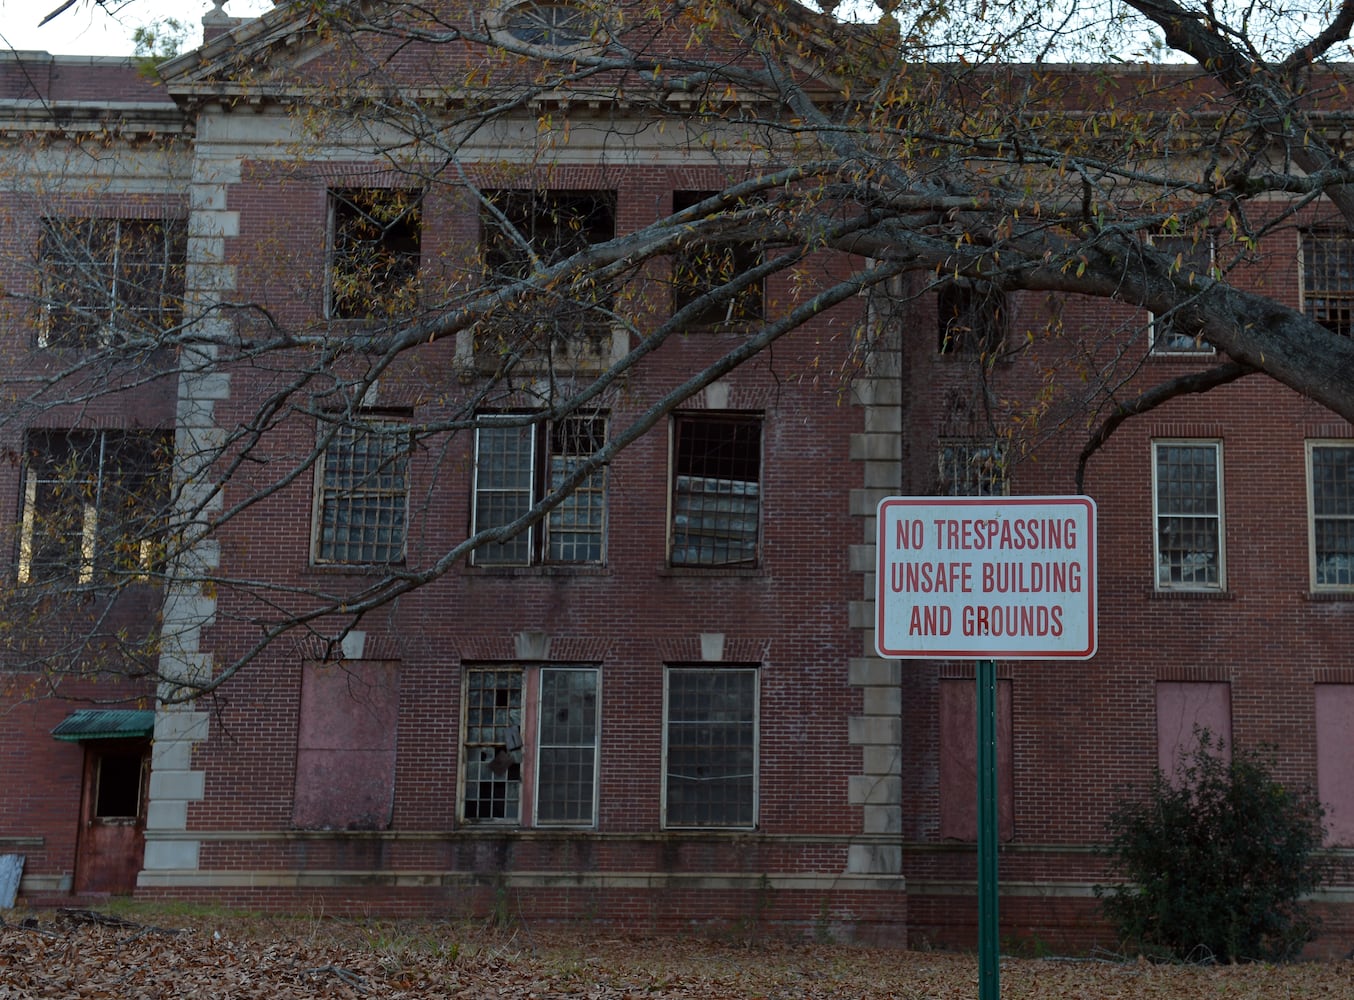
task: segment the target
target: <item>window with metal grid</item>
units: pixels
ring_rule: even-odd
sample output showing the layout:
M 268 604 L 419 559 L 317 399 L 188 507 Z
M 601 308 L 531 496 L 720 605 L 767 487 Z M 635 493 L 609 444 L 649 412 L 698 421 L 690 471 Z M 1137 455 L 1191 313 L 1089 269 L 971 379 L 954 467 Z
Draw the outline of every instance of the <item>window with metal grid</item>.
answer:
M 1319 589 L 1348 589 L 1354 586 L 1354 444 L 1309 444 L 1312 529 L 1313 587 Z
M 476 669 L 467 670 L 465 684 L 463 763 L 464 768 L 463 817 L 468 822 L 494 820 L 517 822 L 520 816 L 522 769 L 522 741 L 523 673 L 518 668 Z
M 756 822 L 757 762 L 757 670 L 753 668 L 698 668 L 672 667 L 667 670 L 666 715 L 665 822 L 668 827 L 725 827 L 752 828 Z
M 1003 452 L 999 445 L 952 441 L 942 442 L 938 454 L 938 482 L 936 494 L 943 496 L 1003 496 L 1009 491 Z
M 407 469 L 409 449 L 409 428 L 395 421 L 374 420 L 364 424 L 347 424 L 337 427 L 323 457 L 317 528 L 316 561 L 326 563 L 361 564 L 393 564 L 404 560 L 408 497 Z
M 168 515 L 172 434 L 167 431 L 76 431 L 36 430 L 28 432 L 25 450 L 25 476 L 17 577 L 20 583 L 68 582 L 91 583 L 102 576 L 127 573 L 139 578 L 152 570 L 163 554 L 159 536 Z
M 1222 589 L 1224 581 L 1220 459 L 1220 445 L 1215 442 L 1154 442 L 1157 569 L 1157 586 L 1161 589 Z
M 509 524 L 523 515 L 550 490 L 555 490 L 605 443 L 606 417 L 598 415 L 571 416 L 545 425 L 516 423 L 524 417 L 506 418 L 499 424 L 488 418 L 477 431 L 473 531 Z M 597 563 L 603 560 L 604 549 L 606 480 L 604 467 L 592 471 L 548 514 L 542 530 L 533 524 L 507 540 L 483 545 L 473 555 L 475 565 L 529 565 L 540 562 L 561 563 Z
M 539 825 L 590 825 L 594 822 L 598 745 L 598 671 L 594 668 L 541 667 L 540 673 L 539 725 L 536 752 L 536 818 Z
M 1302 247 L 1303 307 L 1308 317 L 1335 333 L 1346 336 L 1354 335 L 1354 241 L 1345 233 L 1310 231 L 1303 234 Z
M 674 435 L 672 522 L 670 560 L 673 566 L 726 566 L 755 564 L 758 558 L 760 511 L 761 419 L 753 416 L 682 415 L 675 418 Z
M 100 347 L 136 336 L 152 337 L 179 324 L 182 312 L 187 229 L 185 220 L 85 218 L 45 220 L 40 249 L 44 313 L 37 338 L 41 347 Z

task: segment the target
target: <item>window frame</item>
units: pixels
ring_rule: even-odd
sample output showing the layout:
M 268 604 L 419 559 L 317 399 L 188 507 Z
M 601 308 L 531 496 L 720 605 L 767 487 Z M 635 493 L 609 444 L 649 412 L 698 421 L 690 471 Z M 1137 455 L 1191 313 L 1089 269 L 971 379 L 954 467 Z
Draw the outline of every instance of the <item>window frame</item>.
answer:
M 603 671 L 599 665 L 574 663 L 489 663 L 466 665 L 462 671 L 460 724 L 458 729 L 457 822 L 465 826 L 531 829 L 595 829 L 598 825 L 601 771 Z M 542 751 L 561 748 L 554 744 L 546 748 L 542 735 L 545 677 L 554 671 L 591 674 L 594 716 L 592 720 L 591 793 L 588 803 L 589 816 L 577 819 L 542 819 L 541 806 Z M 515 724 L 511 703 L 506 708 L 506 727 L 493 720 L 488 728 L 506 728 L 504 740 L 470 740 L 472 676 L 478 674 L 516 676 L 518 700 Z M 472 755 L 475 749 L 494 749 L 495 758 L 500 751 L 505 754 L 507 774 L 517 767 L 517 778 L 506 778 L 503 801 L 508 804 L 513 783 L 516 787 L 516 813 L 499 816 L 469 815 L 472 802 L 493 805 L 494 797 L 483 800 L 469 796 L 470 785 L 482 779 L 472 773 Z
M 407 413 L 363 413 L 348 421 L 338 417 L 328 421 L 322 420 L 317 429 L 320 438 L 332 433 L 333 437 L 321 447 L 315 463 L 310 560 L 311 567 L 328 568 L 405 565 L 408 554 L 411 474 L 410 463 L 413 453 L 412 430 Z M 338 516 L 334 522 L 334 554 L 327 555 L 325 549 L 326 512 L 331 493 L 335 503 L 346 495 L 348 510 L 358 509 L 355 497 L 375 498 L 377 518 L 385 508 L 380 506 L 380 498 L 402 495 L 399 530 L 400 536 L 398 557 L 389 559 L 362 559 L 338 558 L 337 551 L 349 551 L 355 546 L 375 546 L 386 543 L 352 541 L 351 532 L 360 527 L 349 523 L 347 540 L 340 542 L 338 538 Z M 393 443 L 403 437 L 403 444 L 397 451 L 381 456 L 380 464 L 375 471 L 382 472 L 390 461 L 398 459 L 402 486 L 398 488 L 378 486 L 364 491 L 328 485 L 330 456 L 345 434 L 351 433 L 350 447 L 357 449 L 359 430 L 364 436 L 389 437 Z M 387 435 L 372 432 L 373 427 L 387 424 L 391 429 Z M 388 530 L 390 525 L 376 524 L 375 529 Z M 354 464 L 358 456 L 352 455 L 350 465 Z
M 1338 228 L 1313 227 L 1299 231 L 1298 247 L 1301 310 L 1308 318 L 1339 336 L 1354 336 L 1354 237 Z M 1317 259 L 1320 255 L 1323 265 L 1319 274 L 1326 278 L 1335 277 L 1339 287 L 1328 287 L 1325 281 L 1318 283 Z M 1334 266 L 1328 264 L 1333 256 Z
M 766 459 L 765 415 L 759 412 L 699 410 L 672 414 L 670 425 L 667 532 L 667 566 L 679 569 L 710 570 L 755 568 L 761 565 L 764 540 Z M 725 478 L 715 475 L 699 475 L 693 465 L 690 471 L 683 472 L 684 428 L 688 434 L 698 424 L 713 426 L 721 424 L 736 428 L 754 428 L 756 433 L 757 480 Z M 747 532 L 698 530 L 690 527 L 690 499 L 684 504 L 682 498 L 697 495 L 689 489 L 683 494 L 679 482 L 684 479 L 721 483 L 755 485 L 755 522 L 750 546 L 746 544 Z M 678 559 L 679 543 L 683 539 L 695 539 L 695 545 L 680 547 L 684 551 L 695 551 L 698 555 L 708 549 L 717 555 L 721 548 L 733 549 L 737 544 L 751 551 L 746 557 L 713 561 Z M 748 494 L 731 488 L 728 492 L 701 492 L 700 496 L 739 498 L 746 500 Z M 715 506 L 694 508 L 698 513 L 707 518 L 721 513 L 716 499 Z M 688 517 L 688 527 L 679 531 L 679 517 Z M 734 455 L 731 461 L 738 463 L 746 462 L 746 456 Z M 737 449 L 740 443 L 732 438 L 724 445 Z M 711 465 L 708 453 L 704 466 Z M 683 515 L 684 505 L 689 513 Z
M 423 190 L 415 188 L 369 186 L 332 186 L 326 190 L 326 220 L 324 294 L 324 315 L 328 320 L 359 321 L 390 314 L 393 310 L 381 307 L 382 301 L 416 295 L 422 260 L 423 216 Z M 340 278 L 359 274 L 351 262 L 364 253 L 372 255 L 376 266 L 384 267 L 384 276 L 357 276 L 358 290 L 344 292 L 338 287 Z M 345 231 L 365 226 L 381 229 L 381 236 L 375 240 Z M 402 209 L 389 223 L 384 223 L 372 213 L 383 208 Z M 361 298 L 350 305 L 342 304 L 349 297 Z M 350 266 L 340 272 L 344 261 Z
M 1223 443 L 1219 438 L 1162 438 L 1151 441 L 1153 537 L 1153 578 L 1155 591 L 1167 593 L 1219 593 L 1227 591 L 1225 489 Z M 1162 547 L 1161 543 L 1163 522 L 1165 518 L 1208 520 L 1216 522 L 1217 576 L 1216 583 L 1163 582 Z M 1214 455 L 1214 470 L 1213 483 L 1216 514 L 1200 514 L 1165 512 L 1161 510 L 1161 495 L 1163 484 L 1161 476 L 1161 453 L 1163 448 L 1210 448 Z
M 746 271 L 762 265 L 765 253 L 760 245 L 751 241 L 717 240 L 703 243 L 683 243 L 673 257 L 671 308 L 673 314 Z M 742 289 L 725 303 L 712 303 L 690 321 L 690 326 L 707 328 L 732 327 L 755 323 L 765 318 L 765 281 L 760 279 Z M 678 189 L 672 194 L 674 214 L 687 210 L 719 192 Z M 720 274 L 710 278 L 714 269 L 707 263 L 717 256 L 726 259 L 720 261 Z M 728 276 L 722 274 L 727 263 Z
M 1348 582 L 1324 583 L 1319 580 L 1321 559 L 1318 549 L 1318 520 L 1324 518 L 1349 522 L 1348 532 L 1354 538 L 1354 503 L 1348 514 L 1317 514 L 1316 452 L 1320 450 L 1343 451 L 1349 454 L 1345 462 L 1354 467 L 1354 439 L 1308 439 L 1305 443 L 1307 494 L 1307 522 L 1309 569 L 1309 585 L 1312 593 L 1354 593 L 1354 552 L 1350 552 L 1350 567 L 1344 572 L 1349 578 Z
M 17 558 L 15 576 L 19 584 L 72 583 L 89 586 L 114 573 L 128 573 L 134 580 L 147 580 L 162 558 L 151 527 L 168 516 L 171 497 L 169 468 L 159 469 L 156 463 L 159 456 L 172 463 L 173 432 L 165 429 L 65 429 L 31 428 L 26 435 Z M 65 566 L 65 571 L 47 576 L 35 573 L 35 565 L 55 565 L 39 555 L 39 518 L 59 516 L 60 510 L 41 511 L 43 486 L 55 487 L 57 501 L 79 500 L 80 536 L 78 565 Z M 140 505 L 123 520 L 110 513 L 111 493 L 123 491 L 123 480 L 139 473 L 117 461 L 123 448 L 133 458 L 144 457 L 142 476 L 147 486 L 159 482 L 164 488 L 148 494 L 149 505 Z M 109 539 L 103 536 L 108 522 L 137 528 L 135 565 L 117 566 L 116 550 L 110 567 Z M 41 454 L 55 461 L 65 451 L 79 480 L 60 476 L 61 464 L 39 469 L 37 437 L 45 439 L 48 446 Z M 92 448 L 97 456 L 92 466 L 80 461 Z M 136 524 L 138 517 L 145 517 L 144 529 Z M 54 536 L 45 533 L 42 539 L 51 544 Z M 66 531 L 60 537 L 75 537 Z M 76 438 L 88 439 L 81 445 Z
M 37 327 L 37 347 L 50 350 L 98 348 L 112 346 L 118 317 L 128 315 L 154 318 L 157 331 L 169 330 L 182 321 L 187 259 L 187 219 L 180 217 L 86 216 L 49 216 L 42 220 L 39 254 L 43 308 Z M 124 288 L 150 290 L 127 275 L 128 269 L 139 267 L 155 268 L 158 273 L 158 304 L 151 306 L 134 304 Z M 158 229 L 159 254 L 141 259 L 129 253 L 124 231 L 133 227 L 148 232 Z M 71 288 L 63 294 L 62 287 L 73 280 L 73 291 L 106 293 L 91 297 L 105 301 L 69 304 Z M 58 315 L 74 316 L 73 331 L 58 332 Z M 80 271 L 105 283 L 97 288 L 91 280 L 81 280 Z M 110 238 L 99 233 L 110 226 L 113 231 Z M 106 258 L 102 250 L 112 248 L 112 255 Z
M 526 494 L 526 503 L 512 519 L 534 506 L 555 486 L 555 459 L 586 458 L 605 446 L 610 428 L 609 413 L 597 411 L 570 415 L 558 420 L 530 420 L 531 413 L 480 414 L 473 439 L 470 510 L 470 535 L 505 522 L 481 525 L 481 494 L 492 492 Z M 571 494 L 544 517 L 507 542 L 494 545 L 521 545 L 526 558 L 490 558 L 491 546 L 478 546 L 471 554 L 471 564 L 478 567 L 599 566 L 606 565 L 609 504 L 609 478 L 605 464 L 589 475 Z M 517 430 L 529 438 L 524 449 L 530 460 L 529 484 L 513 489 L 481 486 L 481 469 L 485 458 L 481 445 L 483 432 L 495 424 L 510 431 Z M 577 422 L 591 424 L 585 435 L 596 442 L 596 449 L 586 455 L 556 450 L 562 425 Z M 596 558 L 574 559 L 555 554 L 555 540 L 569 533 L 596 536 Z M 582 510 L 585 515 L 596 513 L 599 522 L 594 532 L 565 526 L 565 518 Z M 585 434 L 574 434 L 566 440 L 579 441 Z M 562 479 L 570 472 L 566 464 L 560 471 Z
M 1208 357 L 1216 355 L 1216 348 L 1200 336 L 1191 336 L 1174 331 L 1174 320 L 1169 318 L 1169 314 L 1157 315 L 1149 310 L 1148 334 L 1149 340 L 1149 353 L 1155 357 Z M 1191 284 L 1193 275 L 1201 266 L 1211 273 L 1216 261 L 1216 241 L 1212 233 L 1205 233 L 1201 239 L 1186 233 L 1161 233 L 1148 236 L 1148 244 L 1164 253 L 1169 253 L 1168 247 L 1188 242 L 1189 246 L 1177 250 L 1175 257 L 1180 263 L 1180 270 L 1190 266 Z M 1195 346 L 1159 346 L 1164 333 L 1173 333 L 1182 339 L 1189 338 Z M 1200 243 L 1205 243 L 1206 263 L 1201 264 L 1197 259 L 1193 259 L 1190 251 L 1200 249 Z
M 993 358 L 1001 353 L 1010 332 L 1010 295 L 990 281 L 964 278 L 947 278 L 935 286 L 938 333 L 936 352 L 938 356 L 962 358 Z M 955 329 L 955 324 L 966 319 L 972 319 L 972 326 Z M 978 319 L 982 319 L 982 329 L 978 328 Z
M 938 442 L 937 457 L 937 481 L 936 495 L 958 497 L 970 496 L 985 497 L 1009 496 L 1010 492 L 1010 476 L 1002 444 L 971 438 L 943 438 Z M 988 476 L 985 470 L 975 468 L 975 461 L 985 450 L 994 463 L 995 474 Z M 968 456 L 962 462 L 962 467 L 968 471 L 962 478 L 954 473 L 961 468 L 961 463 L 950 459 L 960 457 L 953 454 L 961 450 Z M 969 486 L 976 482 L 979 488 L 975 490 L 958 491 L 955 487 L 959 485 Z M 984 483 L 1000 484 L 999 491 L 985 490 L 981 488 Z
M 679 663 L 664 665 L 663 696 L 661 808 L 660 825 L 665 830 L 749 831 L 758 829 L 760 818 L 761 680 L 761 666 L 753 664 L 692 664 Z M 746 803 L 750 820 L 746 823 L 681 822 L 673 819 L 670 799 L 672 770 L 672 676 L 678 672 L 714 675 L 742 674 L 751 678 L 751 773 L 748 778 L 750 800 Z M 709 751 L 713 745 L 709 739 L 689 744 Z M 715 723 L 692 721 L 692 725 L 710 726 Z

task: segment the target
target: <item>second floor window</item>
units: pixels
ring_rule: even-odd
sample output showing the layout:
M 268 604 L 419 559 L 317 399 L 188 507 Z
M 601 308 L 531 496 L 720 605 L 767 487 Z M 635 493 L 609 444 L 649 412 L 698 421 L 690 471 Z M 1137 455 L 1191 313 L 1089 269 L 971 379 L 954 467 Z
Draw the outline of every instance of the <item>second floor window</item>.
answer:
M 1221 444 L 1214 441 L 1159 441 L 1153 443 L 1157 588 L 1163 590 L 1222 590 L 1225 584 L 1221 459 Z
M 752 566 L 758 561 L 761 488 L 761 419 L 747 415 L 692 414 L 675 417 L 673 446 L 670 563 L 675 566 Z
M 84 348 L 109 345 L 135 338 L 152 338 L 178 325 L 182 315 L 187 224 L 181 220 L 89 218 L 53 218 L 44 222 L 40 248 L 44 313 L 39 328 L 39 346 Z
M 1308 443 L 1311 515 L 1312 587 L 1317 590 L 1354 590 L 1354 443 Z
M 1354 334 L 1354 239 L 1343 233 L 1331 231 L 1309 231 L 1302 235 L 1302 274 L 1303 308 L 1308 317 L 1336 334 L 1347 336 Z
M 358 319 L 392 314 L 411 309 L 417 290 L 422 225 L 420 192 L 414 190 L 355 188 L 330 191 L 329 205 L 328 316 L 340 319 Z
M 410 449 L 409 429 L 398 421 L 375 419 L 362 423 L 337 426 L 321 460 L 316 498 L 314 557 L 316 563 L 345 564 L 395 564 L 404 560 L 408 502 L 408 457 Z
M 137 579 L 152 571 L 162 558 L 162 532 L 167 519 L 173 435 L 160 431 L 71 431 L 41 430 L 28 433 L 18 572 L 19 583 L 87 583 L 129 576 Z
M 1151 240 L 1152 246 L 1160 252 L 1172 258 L 1172 265 L 1178 278 L 1193 286 L 1197 277 L 1207 277 L 1214 263 L 1213 244 L 1210 236 L 1172 235 L 1154 235 Z M 1201 330 L 1168 313 L 1164 315 L 1152 317 L 1150 326 L 1151 350 L 1153 354 L 1213 354 L 1215 349 L 1203 337 Z
M 497 423 L 490 419 L 477 430 L 473 516 L 473 532 L 511 523 L 523 515 L 548 492 L 559 488 L 581 463 L 598 451 L 605 443 L 606 419 L 602 415 L 571 416 L 544 425 L 520 423 L 508 417 Z M 474 552 L 475 565 L 529 565 L 539 563 L 601 563 L 604 554 L 606 487 L 604 468 L 590 473 L 541 523 L 526 528 L 506 541 L 490 543 Z

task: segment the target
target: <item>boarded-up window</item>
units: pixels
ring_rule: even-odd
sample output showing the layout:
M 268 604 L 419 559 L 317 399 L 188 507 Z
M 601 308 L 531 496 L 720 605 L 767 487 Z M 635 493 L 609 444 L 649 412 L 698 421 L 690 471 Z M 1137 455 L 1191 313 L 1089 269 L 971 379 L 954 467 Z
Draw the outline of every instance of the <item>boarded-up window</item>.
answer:
M 1158 755 L 1158 766 L 1166 776 L 1174 776 L 1182 760 L 1187 760 L 1198 747 L 1200 735 L 1206 731 L 1214 748 L 1221 746 L 1222 758 L 1231 760 L 1231 730 L 1230 685 L 1225 682 L 1162 682 L 1156 684 Z
M 338 829 L 387 829 L 392 819 L 399 696 L 398 664 L 391 662 L 347 661 L 339 663 L 309 663 L 303 667 L 293 818 L 296 827 Z
M 966 841 L 977 841 L 977 689 L 974 679 L 946 679 L 940 681 L 940 758 L 939 765 L 940 833 L 942 837 Z M 997 745 L 998 823 L 1000 840 L 1010 840 L 1014 835 L 1014 818 L 1012 694 L 1010 681 L 1000 680 L 997 686 Z
M 1326 810 L 1326 841 L 1328 845 L 1354 846 L 1354 684 L 1317 684 L 1315 690 L 1317 753 L 1317 783 L 1318 795 Z

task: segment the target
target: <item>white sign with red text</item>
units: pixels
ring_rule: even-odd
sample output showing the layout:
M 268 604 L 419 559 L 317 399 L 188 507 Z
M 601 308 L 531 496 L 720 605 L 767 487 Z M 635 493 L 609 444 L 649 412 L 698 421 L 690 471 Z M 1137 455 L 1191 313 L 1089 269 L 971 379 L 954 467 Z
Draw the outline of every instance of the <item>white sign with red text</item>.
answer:
M 1090 497 L 931 497 L 886 497 L 878 506 L 876 617 L 876 649 L 885 658 L 1088 659 L 1096 653 L 1096 506 Z

